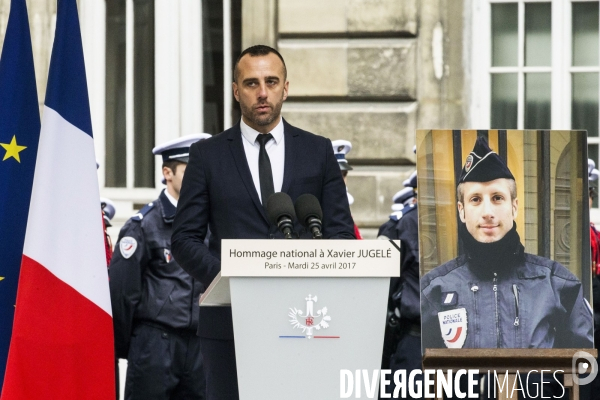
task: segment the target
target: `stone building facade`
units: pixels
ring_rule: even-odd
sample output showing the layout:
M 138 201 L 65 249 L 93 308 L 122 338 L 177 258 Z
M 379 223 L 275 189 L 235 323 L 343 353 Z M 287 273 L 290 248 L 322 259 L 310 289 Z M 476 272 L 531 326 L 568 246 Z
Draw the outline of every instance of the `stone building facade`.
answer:
M 261 43 L 277 47 L 287 61 L 290 84 L 290 96 L 283 109 L 283 115 L 290 123 L 329 138 L 350 140 L 354 147 L 348 158 L 355 169 L 349 174 L 348 187 L 355 200 L 352 209 L 355 220 L 368 237 L 374 237 L 377 227 L 387 219 L 393 194 L 402 188 L 402 181 L 415 169 L 413 149 L 416 128 L 467 128 L 469 106 L 467 82 L 469 76 L 465 46 L 466 18 L 471 3 L 466 0 L 421 0 L 202 0 L 202 6 L 195 0 L 156 0 L 150 4 L 154 27 L 138 34 L 152 34 L 154 83 L 154 131 L 150 133 L 156 142 L 207 129 L 207 108 L 201 105 L 207 92 L 207 37 L 215 32 L 214 21 L 205 16 L 222 6 L 223 23 L 220 28 L 224 44 L 224 64 L 232 63 L 238 49 Z M 142 204 L 155 198 L 160 186 L 160 163 L 152 165 L 154 187 L 140 187 L 132 176 L 122 187 L 111 187 L 108 175 L 112 164 L 120 164 L 110 153 L 113 136 L 130 147 L 141 141 L 126 135 L 114 136 L 109 118 L 111 103 L 107 102 L 115 76 L 111 66 L 110 35 L 114 33 L 106 22 L 115 12 L 112 0 L 78 0 L 85 54 L 102 195 L 116 199 L 118 210 L 114 232 Z M 56 15 L 56 0 L 27 0 L 28 4 L 40 105 L 43 101 Z M 123 20 L 138 21 L 136 10 L 141 9 L 142 0 L 124 0 Z M 224 88 L 224 111 L 223 127 L 234 122 L 238 115 Z M 0 0 L 0 43 L 3 39 L 11 0 Z M 124 28 L 125 42 L 136 46 L 138 33 Z M 123 69 L 123 73 L 139 75 L 134 48 L 132 55 L 134 66 Z M 123 130 L 135 130 L 139 119 L 123 124 Z M 129 164 L 137 154 L 130 148 L 123 155 Z M 223 68 L 221 80 L 231 77 L 228 68 Z M 124 106 L 123 119 L 135 114 Z M 125 83 L 124 91 L 133 95 L 135 89 Z
M 243 19 L 242 39 L 244 46 L 264 42 L 277 46 L 289 66 L 290 96 L 283 109 L 283 115 L 291 123 L 313 132 L 335 139 L 348 139 L 354 144 L 348 159 L 355 168 L 348 176 L 348 187 L 355 200 L 352 209 L 354 219 L 370 238 L 376 233 L 368 229 L 376 228 L 388 218 L 393 194 L 402 188 L 401 182 L 415 169 L 413 149 L 416 128 L 448 127 L 459 128 L 466 126 L 468 106 L 465 102 L 463 42 L 463 2 L 430 0 L 304 0 L 254 0 L 243 2 L 243 15 L 250 15 L 254 7 L 269 11 L 261 13 L 263 20 Z

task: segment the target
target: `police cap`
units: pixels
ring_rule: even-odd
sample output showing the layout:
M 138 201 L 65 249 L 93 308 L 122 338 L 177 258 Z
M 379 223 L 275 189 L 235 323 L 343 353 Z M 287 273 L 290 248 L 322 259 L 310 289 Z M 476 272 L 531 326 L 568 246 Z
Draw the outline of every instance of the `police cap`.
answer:
M 114 217 L 116 212 L 116 208 L 114 204 L 110 199 L 102 197 L 100 197 L 101 208 L 103 213 L 105 224 L 107 226 L 113 226 L 109 223 L 113 218 Z
M 351 142 L 344 140 L 336 140 L 332 142 L 333 150 L 339 166 L 342 171 L 347 170 L 351 170 L 353 169 L 349 164 L 346 158 L 346 154 L 350 152 L 352 148 Z
M 599 175 L 600 177 L 600 173 L 596 168 L 596 166 L 594 160 L 590 159 L 588 159 L 588 178 L 590 183 L 598 181 Z
M 403 181 L 403 186 L 405 187 L 409 187 L 415 189 L 417 188 L 417 171 L 414 171 L 409 177 L 409 178 Z
M 497 179 L 503 178 L 515 180 L 513 175 L 502 158 L 495 152 L 490 149 L 486 140 L 482 137 L 478 137 L 473 149 L 467 157 L 458 183 L 469 182 L 488 182 Z
M 205 133 L 197 133 L 180 137 L 161 144 L 152 149 L 153 154 L 162 156 L 163 162 L 170 161 L 177 161 L 187 163 L 189 160 L 189 149 L 192 144 L 200 140 L 210 138 L 212 135 Z
M 409 187 L 405 187 L 405 188 L 399 191 L 394 195 L 392 199 L 395 204 L 403 204 L 408 201 L 413 199 L 416 195 L 416 193 L 413 188 Z

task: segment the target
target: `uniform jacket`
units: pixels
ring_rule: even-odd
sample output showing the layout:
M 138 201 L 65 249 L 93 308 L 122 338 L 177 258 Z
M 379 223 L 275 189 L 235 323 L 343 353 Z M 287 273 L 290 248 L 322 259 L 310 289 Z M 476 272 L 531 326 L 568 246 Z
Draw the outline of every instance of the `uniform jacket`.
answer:
M 396 307 L 399 309 L 401 318 L 409 320 L 413 322 L 419 322 L 420 314 L 419 264 L 418 221 L 418 216 L 417 205 L 405 207 L 401 212 L 395 212 L 390 215 L 390 219 L 380 227 L 378 237 L 383 236 L 389 239 L 401 241 L 401 269 L 400 278 L 391 278 L 390 294 L 392 310 Z
M 206 285 L 210 284 L 220 270 L 221 239 L 257 239 L 284 238 L 277 228 L 271 224 L 254 185 L 243 146 L 239 122 L 232 128 L 213 137 L 191 145 L 189 161 L 183 181 L 174 228 L 172 245 L 175 258 L 191 275 Z M 285 159 L 282 192 L 287 193 L 294 202 L 302 194 L 309 193 L 317 196 L 323 211 L 323 225 L 322 230 L 324 238 L 343 238 L 354 239 L 352 218 L 350 214 L 346 190 L 330 140 L 293 127 L 284 121 Z M 201 307 L 199 336 L 220 339 L 233 339 L 231 307 Z M 302 238 L 311 238 L 312 234 L 295 221 L 294 229 Z M 212 235 L 208 247 L 203 244 L 208 227 Z
M 514 263 L 503 272 L 490 271 L 487 279 L 476 273 L 472 260 L 463 255 L 434 269 L 424 276 L 421 283 L 422 294 L 423 348 L 445 348 L 438 320 L 438 312 L 462 308 L 467 310 L 467 334 L 463 348 L 584 348 L 592 346 L 592 314 L 582 295 L 581 283 L 574 275 L 558 262 L 534 255 L 525 253 L 521 252 Z M 512 260 L 507 253 L 506 260 Z
M 203 287 L 179 266 L 171 254 L 171 243 L 172 223 L 176 210 L 163 191 L 157 200 L 147 205 L 137 214 L 128 221 L 121 230 L 109 270 L 111 299 L 112 303 L 116 350 L 118 358 L 126 358 L 128 351 L 131 334 L 135 325 L 144 322 L 158 325 L 177 330 L 183 329 L 195 331 L 198 325 L 197 316 L 198 300 Z

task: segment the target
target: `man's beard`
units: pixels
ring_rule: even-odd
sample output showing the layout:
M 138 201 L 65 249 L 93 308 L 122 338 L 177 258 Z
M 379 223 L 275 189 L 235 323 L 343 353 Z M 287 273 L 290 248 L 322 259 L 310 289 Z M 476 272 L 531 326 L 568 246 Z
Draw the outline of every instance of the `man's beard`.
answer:
M 254 111 L 253 107 L 248 107 L 240 103 L 241 110 L 244 117 L 257 126 L 266 126 L 270 124 L 274 121 L 280 116 L 283 100 L 282 100 L 275 104 L 267 103 L 263 104 L 270 106 L 272 110 L 270 113 L 258 115 L 256 111 Z M 258 103 L 261 105 L 264 103 Z

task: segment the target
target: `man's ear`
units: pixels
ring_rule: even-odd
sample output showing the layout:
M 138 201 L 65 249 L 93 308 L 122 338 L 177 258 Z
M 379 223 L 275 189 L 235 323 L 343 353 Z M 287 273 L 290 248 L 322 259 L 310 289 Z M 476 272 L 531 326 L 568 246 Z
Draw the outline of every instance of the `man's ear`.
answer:
M 465 212 L 463 204 L 459 201 L 458 203 L 457 201 L 457 206 L 459 214 L 459 216 L 462 222 L 465 223 Z
M 515 219 L 516 220 L 518 212 L 518 199 L 516 198 L 512 201 L 513 215 L 513 219 Z
M 166 182 L 172 180 L 173 174 L 173 172 L 169 167 L 165 166 L 162 169 L 163 176 Z
M 239 102 L 239 91 L 238 86 L 236 82 L 232 82 L 232 88 L 233 94 L 236 100 Z
M 284 84 L 283 96 L 283 100 L 284 102 L 287 98 L 288 97 L 289 81 L 286 81 Z

